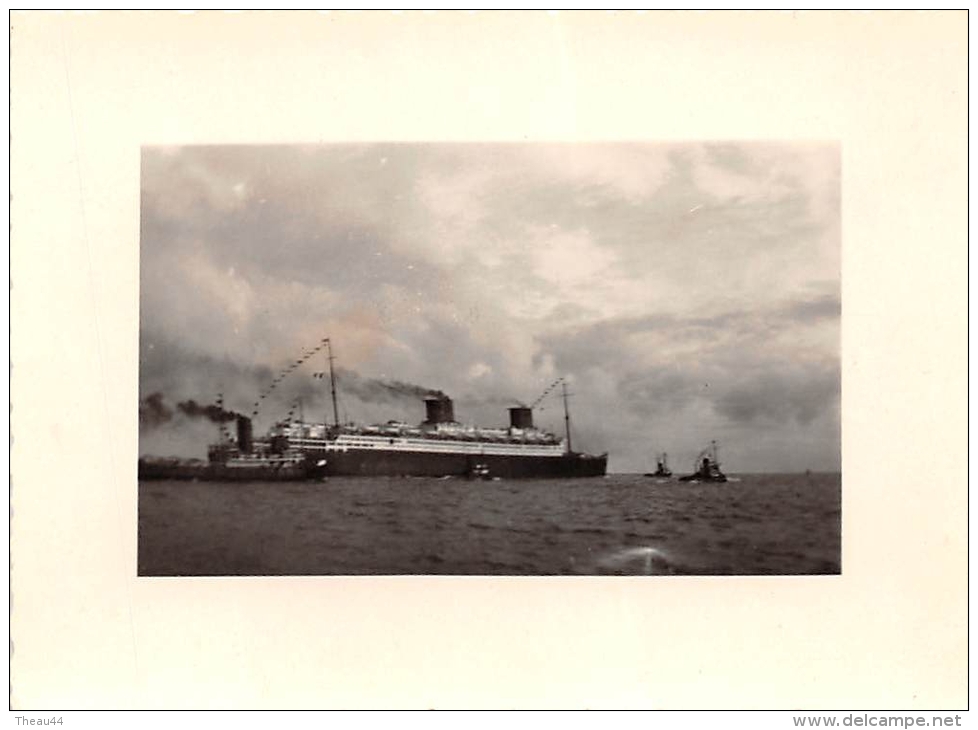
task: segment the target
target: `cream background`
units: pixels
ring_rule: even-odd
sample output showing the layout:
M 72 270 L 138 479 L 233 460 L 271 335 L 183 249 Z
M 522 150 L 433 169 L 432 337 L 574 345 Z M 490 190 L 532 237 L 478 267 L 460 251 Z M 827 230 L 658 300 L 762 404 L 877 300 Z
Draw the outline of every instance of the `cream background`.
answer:
M 11 110 L 12 704 L 15 709 L 428 707 L 883 708 L 964 708 L 967 684 L 966 269 L 966 13 L 600 13 L 102 14 L 12 14 Z M 136 505 L 139 154 L 141 144 L 378 140 L 774 139 L 840 139 L 843 146 L 843 576 L 822 578 L 648 579 L 309 578 L 277 579 L 136 579 Z

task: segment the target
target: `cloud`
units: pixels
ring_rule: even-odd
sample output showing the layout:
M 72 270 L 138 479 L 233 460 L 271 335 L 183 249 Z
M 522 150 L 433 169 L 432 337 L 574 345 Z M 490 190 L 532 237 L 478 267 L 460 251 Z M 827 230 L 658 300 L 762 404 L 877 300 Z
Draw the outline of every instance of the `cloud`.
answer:
M 664 314 L 607 320 L 547 338 L 543 348 L 558 372 L 574 372 L 584 411 L 615 414 L 603 420 L 604 429 L 628 440 L 632 433 L 655 434 L 661 448 L 689 454 L 712 435 L 721 434 L 734 444 L 779 443 L 786 432 L 806 433 L 812 441 L 806 449 L 807 463 L 838 459 L 837 424 L 840 394 L 840 367 L 838 359 L 838 301 L 828 298 L 814 301 L 794 300 L 756 310 L 733 310 L 710 316 Z M 774 465 L 791 462 L 770 452 L 764 458 Z M 637 451 L 641 444 L 633 443 L 626 448 Z M 811 452 L 817 442 L 821 451 Z
M 803 426 L 809 424 L 826 411 L 837 407 L 840 395 L 840 377 L 837 367 L 832 366 L 778 367 L 779 363 L 771 363 L 764 370 L 751 372 L 749 376 L 736 379 L 725 387 L 712 404 L 717 412 L 731 421 L 741 424 L 754 424 L 764 422 L 776 425 L 791 421 Z

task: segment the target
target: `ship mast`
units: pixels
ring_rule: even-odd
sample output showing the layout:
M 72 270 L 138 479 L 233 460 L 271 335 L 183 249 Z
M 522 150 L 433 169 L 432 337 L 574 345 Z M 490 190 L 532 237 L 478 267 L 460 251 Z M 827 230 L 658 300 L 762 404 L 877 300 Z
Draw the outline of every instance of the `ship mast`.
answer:
M 335 379 L 334 368 L 334 357 L 332 353 L 330 340 L 327 338 L 325 341 L 328 352 L 327 356 L 329 368 L 331 393 L 334 421 L 334 426 L 338 428 L 339 424 Z
M 565 428 L 567 443 L 567 452 L 572 453 L 572 448 L 569 411 L 568 406 L 568 394 L 566 381 L 562 381 L 562 393 L 565 415 Z
M 219 443 L 222 448 L 225 444 L 226 440 L 226 431 L 223 419 L 224 406 L 223 397 L 223 393 L 218 393 L 217 398 L 217 404 L 219 411 L 218 417 L 219 433 Z

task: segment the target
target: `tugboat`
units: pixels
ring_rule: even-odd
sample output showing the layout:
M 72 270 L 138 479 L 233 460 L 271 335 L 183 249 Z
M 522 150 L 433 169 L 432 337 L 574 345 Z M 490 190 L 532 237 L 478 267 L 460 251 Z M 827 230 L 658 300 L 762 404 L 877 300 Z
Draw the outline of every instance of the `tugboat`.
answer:
M 290 447 L 286 440 L 256 441 L 252 438 L 251 420 L 244 416 L 237 416 L 238 441 L 229 440 L 222 425 L 220 442 L 209 447 L 207 462 L 197 459 L 164 459 L 142 458 L 138 461 L 138 478 L 145 480 L 163 479 L 170 480 L 234 482 L 243 481 L 289 481 L 320 480 L 328 475 L 327 461 L 322 454 L 301 451 Z
M 692 474 L 680 477 L 678 481 L 687 482 L 707 482 L 718 483 L 727 482 L 727 477 L 721 472 L 717 455 L 717 448 L 716 441 L 712 441 L 710 446 L 699 454 L 696 460 L 696 471 Z
M 669 478 L 674 474 L 667 466 L 667 453 L 663 453 L 657 456 L 657 470 L 653 473 L 647 473 L 643 476 L 652 477 Z

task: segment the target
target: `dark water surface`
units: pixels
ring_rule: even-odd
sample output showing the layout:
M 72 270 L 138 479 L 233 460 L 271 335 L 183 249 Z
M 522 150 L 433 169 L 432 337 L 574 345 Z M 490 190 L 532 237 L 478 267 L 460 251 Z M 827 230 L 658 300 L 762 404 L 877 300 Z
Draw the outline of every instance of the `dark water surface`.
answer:
M 235 483 L 146 481 L 139 484 L 138 565 L 139 575 L 371 575 L 422 574 L 489 575 L 658 575 L 835 574 L 840 572 L 841 485 L 840 474 L 782 475 L 743 475 L 725 484 L 691 484 L 627 474 L 575 480 L 475 481 L 416 478 L 334 478 L 318 483 Z

